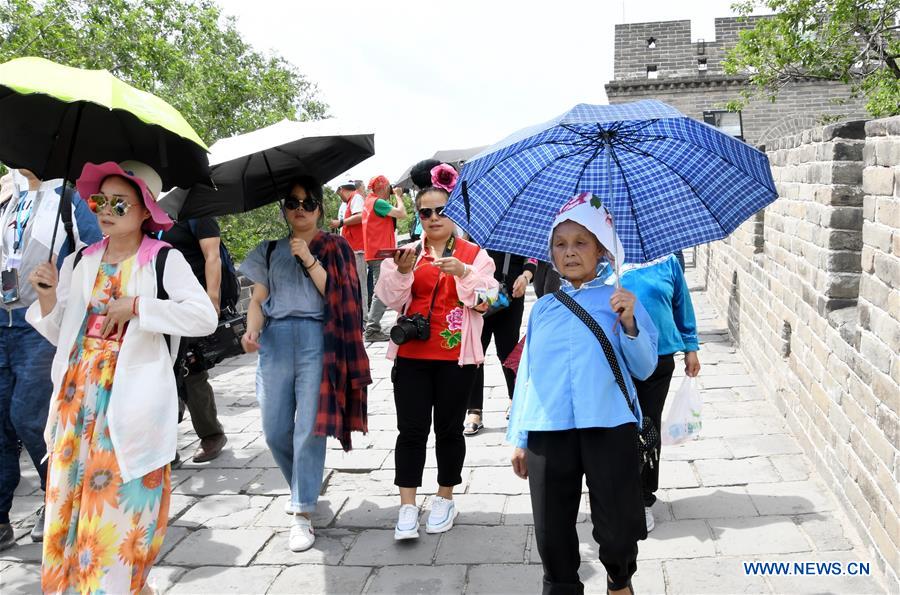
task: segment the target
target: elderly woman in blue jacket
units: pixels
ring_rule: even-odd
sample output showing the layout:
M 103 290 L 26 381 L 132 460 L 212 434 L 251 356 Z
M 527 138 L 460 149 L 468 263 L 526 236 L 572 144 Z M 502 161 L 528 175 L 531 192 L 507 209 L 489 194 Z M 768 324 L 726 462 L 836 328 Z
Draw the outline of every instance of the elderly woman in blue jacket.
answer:
M 587 193 L 576 196 L 559 211 L 550 234 L 550 254 L 554 267 L 566 281 L 562 289 L 596 321 L 608 337 L 625 380 L 632 406 L 625 401 L 601 346 L 593 332 L 553 294 L 545 295 L 533 306 L 527 329 L 527 338 L 519 368 L 507 438 L 516 446 L 512 459 L 515 474 L 529 479 L 537 545 L 544 567 L 544 593 L 583 593 L 578 574 L 580 555 L 576 527 L 583 477 L 587 478 L 594 537 L 599 546 L 599 558 L 607 570 L 609 592 L 631 592 L 631 578 L 636 570 L 637 540 L 646 538 L 637 443 L 641 415 L 631 377 L 647 378 L 657 366 L 657 331 L 649 316 L 631 292 L 605 285 L 597 275 L 606 260 L 625 253 L 614 233 L 610 214 Z

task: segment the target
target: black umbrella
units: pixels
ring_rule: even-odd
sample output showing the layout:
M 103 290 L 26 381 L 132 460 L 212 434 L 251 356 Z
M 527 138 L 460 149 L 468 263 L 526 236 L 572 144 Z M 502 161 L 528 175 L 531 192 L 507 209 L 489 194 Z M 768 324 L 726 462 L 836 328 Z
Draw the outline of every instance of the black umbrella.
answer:
M 103 70 L 85 70 L 64 66 L 39 58 L 19 58 L 0 65 L 0 161 L 11 167 L 28 169 L 41 179 L 61 178 L 65 181 L 59 207 L 71 242 L 71 202 L 65 183 L 76 178 L 85 164 L 132 159 L 147 163 L 159 173 L 165 188 L 189 185 L 209 177 L 206 146 L 177 110 L 160 98 L 130 86 Z
M 221 140 L 212 145 L 210 159 L 213 185 L 199 183 L 188 189 L 176 189 L 166 195 L 160 202 L 161 206 L 178 219 L 241 213 L 280 200 L 289 192 L 291 181 L 298 175 L 308 175 L 320 182 L 325 182 L 341 174 L 374 154 L 374 134 L 356 131 L 335 120 L 300 122 L 284 120 L 276 124 L 248 133 Z

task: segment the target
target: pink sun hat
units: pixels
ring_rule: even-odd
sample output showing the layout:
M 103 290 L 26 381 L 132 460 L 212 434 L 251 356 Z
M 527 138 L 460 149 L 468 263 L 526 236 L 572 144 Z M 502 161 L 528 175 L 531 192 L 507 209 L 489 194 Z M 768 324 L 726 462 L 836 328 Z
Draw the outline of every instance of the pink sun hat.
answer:
M 173 221 L 156 202 L 156 198 L 162 190 L 162 182 L 160 177 L 154 169 L 148 165 L 138 161 L 125 161 L 120 164 L 110 161 L 99 164 L 89 163 L 85 165 L 80 176 L 76 182 L 76 187 L 80 196 L 86 201 L 91 195 L 99 193 L 103 181 L 110 176 L 120 176 L 134 183 L 141 191 L 143 203 L 150 213 L 150 218 L 144 222 L 143 229 L 150 232 L 165 231 L 173 227 Z

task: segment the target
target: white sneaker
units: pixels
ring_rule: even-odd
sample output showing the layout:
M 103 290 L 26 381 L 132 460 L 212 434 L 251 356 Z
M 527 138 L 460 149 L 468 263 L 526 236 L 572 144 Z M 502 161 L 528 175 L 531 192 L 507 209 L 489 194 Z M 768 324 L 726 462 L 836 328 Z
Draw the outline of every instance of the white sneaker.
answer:
M 652 511 L 650 507 L 645 507 L 645 518 L 647 530 L 648 533 L 654 529 L 655 525 L 655 520 Z
M 418 506 L 407 504 L 401 506 L 399 511 L 398 520 L 395 529 L 395 540 L 415 539 L 419 537 L 419 511 Z
M 299 514 L 294 516 L 289 538 L 289 549 L 294 552 L 301 552 L 310 549 L 315 541 L 315 536 L 311 520 Z
M 426 532 L 430 534 L 446 532 L 452 528 L 458 512 L 452 499 L 446 499 L 439 496 L 435 496 L 426 525 Z

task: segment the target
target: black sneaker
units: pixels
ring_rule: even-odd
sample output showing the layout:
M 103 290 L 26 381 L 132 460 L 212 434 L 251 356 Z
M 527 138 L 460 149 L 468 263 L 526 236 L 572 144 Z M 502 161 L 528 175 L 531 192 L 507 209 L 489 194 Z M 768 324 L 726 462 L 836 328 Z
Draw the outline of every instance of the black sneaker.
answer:
M 10 523 L 2 523 L 0 526 L 0 551 L 7 549 L 15 544 L 15 537 L 13 528 Z
M 45 513 L 45 507 L 42 505 L 37 514 L 37 518 L 31 532 L 31 538 L 33 542 L 42 542 L 44 535 Z

